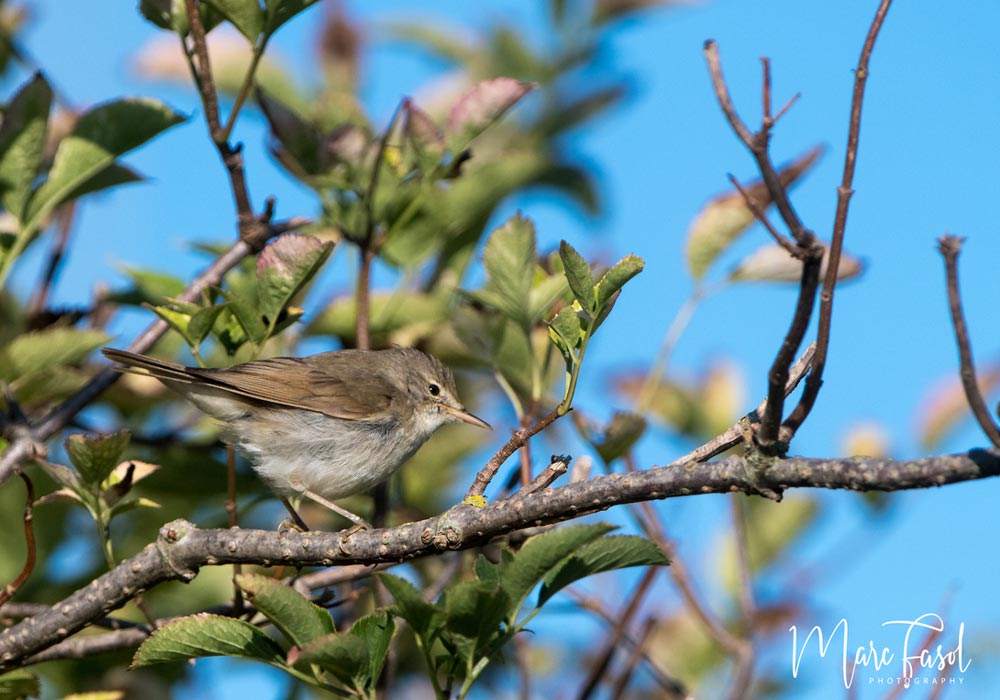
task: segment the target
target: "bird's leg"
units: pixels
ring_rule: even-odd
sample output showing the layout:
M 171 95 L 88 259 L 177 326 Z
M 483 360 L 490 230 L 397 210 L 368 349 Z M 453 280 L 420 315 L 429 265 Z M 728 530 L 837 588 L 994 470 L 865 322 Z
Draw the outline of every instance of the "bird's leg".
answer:
M 287 519 L 283 521 L 282 526 L 287 523 L 302 532 L 307 532 L 309 529 L 288 499 L 283 496 L 279 496 L 279 499 L 286 508 L 291 516 L 291 523 Z M 283 529 L 280 525 L 279 530 Z
M 317 494 L 307 489 L 300 491 L 302 495 L 331 510 L 350 520 L 362 529 L 372 529 L 372 526 L 363 519 L 351 512 L 337 505 Z

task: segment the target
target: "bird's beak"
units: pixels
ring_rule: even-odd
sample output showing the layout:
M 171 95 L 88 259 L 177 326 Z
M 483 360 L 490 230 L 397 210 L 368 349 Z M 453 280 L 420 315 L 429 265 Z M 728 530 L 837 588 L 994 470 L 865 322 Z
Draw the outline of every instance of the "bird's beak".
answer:
M 475 426 L 491 430 L 493 429 L 488 423 L 460 407 L 455 407 L 445 404 L 441 404 L 444 409 L 451 414 L 458 420 L 469 424 Z

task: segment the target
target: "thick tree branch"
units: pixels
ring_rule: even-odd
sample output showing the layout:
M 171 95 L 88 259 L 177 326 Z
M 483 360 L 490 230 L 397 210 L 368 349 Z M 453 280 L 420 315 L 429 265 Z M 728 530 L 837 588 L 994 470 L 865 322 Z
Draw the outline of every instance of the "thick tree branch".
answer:
M 785 488 L 810 487 L 864 491 L 890 491 L 930 487 L 1000 475 L 1000 449 L 991 449 L 909 461 L 873 458 L 824 459 L 792 458 L 761 461 L 736 456 L 686 469 L 678 464 L 626 474 L 613 474 L 526 495 L 516 494 L 508 499 L 480 508 L 460 504 L 439 516 L 389 529 L 361 531 L 348 536 L 343 533 L 243 530 L 200 530 L 182 519 L 164 525 L 155 543 L 46 611 L 27 619 L 0 633 L 0 672 L 23 665 L 30 657 L 67 638 L 153 586 L 171 580 L 191 581 L 201 566 L 239 563 L 260 565 L 323 566 L 393 562 L 425 556 L 445 550 L 468 549 L 515 530 L 549 524 L 604 510 L 614 505 L 696 494 L 742 492 L 751 494 L 765 492 L 781 493 Z

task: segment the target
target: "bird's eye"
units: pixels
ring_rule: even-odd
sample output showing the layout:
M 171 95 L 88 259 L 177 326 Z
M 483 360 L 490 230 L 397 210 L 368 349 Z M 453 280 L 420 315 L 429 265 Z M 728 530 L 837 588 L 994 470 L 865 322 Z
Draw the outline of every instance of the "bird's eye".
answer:
M 437 397 L 440 393 L 440 388 L 436 383 L 431 383 L 428 387 L 430 394 Z

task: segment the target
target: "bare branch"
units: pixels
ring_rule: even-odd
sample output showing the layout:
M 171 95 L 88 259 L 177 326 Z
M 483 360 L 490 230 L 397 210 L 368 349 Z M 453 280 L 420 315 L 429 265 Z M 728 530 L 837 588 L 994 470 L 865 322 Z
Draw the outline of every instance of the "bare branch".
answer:
M 614 617 L 615 621 L 609 634 L 606 638 L 600 653 L 595 655 L 598 660 L 591 669 L 578 695 L 578 700 L 586 700 L 592 696 L 598 685 L 610 666 L 616 651 L 620 646 L 632 619 L 639 610 L 658 572 L 656 567 L 648 567 L 632 592 L 621 612 Z
M 533 493 L 544 489 L 548 487 L 557 479 L 566 472 L 571 461 L 572 457 L 568 455 L 553 455 L 550 464 L 532 481 L 528 485 L 521 489 L 521 493 L 525 495 Z
M 817 242 L 808 251 L 809 255 L 804 259 L 796 308 L 789 328 L 768 373 L 768 401 L 756 436 L 757 444 L 768 454 L 783 454 L 793 434 L 782 435 L 780 429 L 784 406 L 785 390 L 789 375 L 789 369 L 808 329 L 819 283 L 819 274 L 823 256 L 823 248 Z
M 801 251 L 794 242 L 781 234 L 771 223 L 767 217 L 765 212 L 761 209 L 751 195 L 739 182 L 731 173 L 728 177 L 730 181 L 742 196 L 746 205 L 754 215 L 757 220 L 762 223 L 778 244 L 796 258 L 800 257 Z
M 745 441 L 748 434 L 759 421 L 766 409 L 768 402 L 766 398 L 759 406 L 723 433 L 679 459 L 674 463 L 687 464 L 706 461 Z M 790 395 L 795 388 L 811 369 L 815 350 L 815 343 L 812 343 L 789 370 L 789 375 L 785 388 L 785 396 Z
M 960 376 L 967 401 L 977 421 L 989 440 L 996 446 L 1000 448 L 1000 431 L 991 416 L 979 387 L 966 323 L 963 310 L 959 286 L 957 261 L 964 239 L 956 236 L 946 235 L 939 238 L 939 249 L 945 261 L 948 300 L 960 361 Z
M 560 417 L 557 407 L 532 426 L 515 431 L 513 435 L 487 463 L 478 473 L 465 496 L 465 500 L 481 496 L 500 468 L 507 459 L 527 443 L 529 439 L 549 426 Z
M 623 641 L 647 661 L 647 666 L 657 682 L 666 693 L 665 697 L 669 700 L 688 700 L 691 696 L 681 682 L 660 668 L 660 662 L 652 660 L 647 649 L 643 648 L 637 640 L 627 634 L 623 637 Z M 615 617 L 604 607 L 599 599 L 584 596 L 570 587 L 567 594 L 573 597 L 580 607 L 595 614 L 610 626 L 614 627 L 616 622 Z M 647 620 L 647 624 L 651 624 L 655 627 L 655 622 Z
M 834 295 L 843 245 L 849 204 L 853 191 L 852 186 L 859 142 L 862 106 L 870 59 L 877 38 L 891 4 L 891 0 L 882 0 L 873 20 L 862 48 L 855 76 L 847 145 L 842 181 L 838 189 L 838 197 L 831 244 L 827 256 L 827 268 L 820 297 L 820 301 L 815 368 L 808 379 L 798 404 L 782 425 L 793 435 L 808 416 L 814 404 L 821 386 L 828 352 Z

